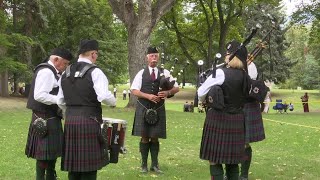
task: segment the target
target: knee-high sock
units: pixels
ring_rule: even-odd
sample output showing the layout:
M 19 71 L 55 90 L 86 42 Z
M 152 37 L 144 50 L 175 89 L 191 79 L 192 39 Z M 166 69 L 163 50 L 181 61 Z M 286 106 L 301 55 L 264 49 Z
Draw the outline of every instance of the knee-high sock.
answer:
M 142 165 L 140 166 L 144 167 L 147 167 L 148 155 L 149 153 L 150 143 L 146 143 L 140 142 L 140 150 L 142 161 Z
M 81 175 L 81 180 L 96 180 L 97 178 L 97 171 L 92 171 L 90 172 L 82 172 Z
M 224 174 L 223 169 L 221 164 L 217 164 L 213 165 L 210 165 L 210 168 L 211 180 L 223 180 L 224 176 L 222 175 Z
M 68 179 L 71 180 L 80 180 L 81 178 L 81 172 L 68 172 Z
M 55 168 L 56 160 L 49 160 L 48 162 L 48 166 L 46 172 L 46 180 L 56 180 L 56 173 Z
M 46 161 L 41 160 L 37 160 L 36 163 L 36 180 L 44 180 L 45 178 L 45 171 L 47 167 L 48 166 Z
M 241 162 L 241 175 L 239 176 L 247 178 L 249 173 L 250 163 L 251 165 L 252 153 L 252 149 L 250 145 L 249 148 L 248 146 L 245 150 L 245 153 L 247 158 L 246 159 L 242 164 Z
M 158 167 L 158 162 L 159 146 L 159 142 L 152 142 L 151 140 L 150 145 L 150 151 L 152 163 L 152 166 L 150 167 Z
M 228 180 L 238 180 L 239 178 L 239 168 L 238 164 L 226 164 L 226 175 Z

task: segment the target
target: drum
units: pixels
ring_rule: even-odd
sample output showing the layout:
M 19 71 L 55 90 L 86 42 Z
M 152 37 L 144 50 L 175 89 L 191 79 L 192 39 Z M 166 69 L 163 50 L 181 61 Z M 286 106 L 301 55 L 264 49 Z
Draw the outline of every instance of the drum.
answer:
M 118 157 L 119 153 L 124 154 L 126 153 L 125 142 L 125 138 L 127 122 L 124 120 L 110 118 L 102 117 L 103 121 L 102 128 L 104 125 L 107 129 L 106 133 L 107 133 L 108 144 L 110 152 L 110 163 L 117 163 L 118 161 Z

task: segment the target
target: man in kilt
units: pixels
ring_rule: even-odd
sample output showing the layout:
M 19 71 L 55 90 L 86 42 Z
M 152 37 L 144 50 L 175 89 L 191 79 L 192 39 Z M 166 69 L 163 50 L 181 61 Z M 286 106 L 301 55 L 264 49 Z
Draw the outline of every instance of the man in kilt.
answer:
M 241 169 L 240 180 L 247 180 L 252 157 L 252 149 L 249 143 L 261 141 L 265 139 L 265 134 L 260 105 L 260 104 L 256 99 L 249 97 L 248 97 L 244 106 L 245 122 L 245 143 L 246 141 L 245 150 L 245 161 L 241 163 Z M 258 75 L 257 69 L 254 63 L 252 61 L 248 66 L 248 74 L 251 79 L 256 80 Z M 236 49 L 232 49 L 233 52 Z
M 102 113 L 101 102 L 115 107 L 116 100 L 112 93 L 108 90 L 108 80 L 104 73 L 95 65 L 98 55 L 98 42 L 95 40 L 83 40 L 80 42 L 79 55 L 77 62 L 67 67 L 66 72 L 61 76 L 60 87 L 58 97 L 58 105 L 63 109 L 65 109 L 66 116 L 64 130 L 64 141 L 62 158 L 61 163 L 61 169 L 64 171 L 68 171 L 68 178 L 71 180 L 76 180 L 80 179 L 93 180 L 97 179 L 97 171 L 109 163 L 109 158 L 107 145 L 102 136 L 101 127 L 102 121 Z
M 175 83 L 173 88 L 169 90 L 165 91 L 159 91 L 160 79 L 160 70 L 156 67 L 159 59 L 159 54 L 158 50 L 154 47 L 149 47 L 147 51 L 147 58 L 148 66 L 137 73 L 132 83 L 131 90 L 132 94 L 138 97 L 132 132 L 132 135 L 141 137 L 140 146 L 140 151 L 142 159 L 141 170 L 142 174 L 148 172 L 147 164 L 149 151 L 150 150 L 151 157 L 152 163 L 150 169 L 151 171 L 155 171 L 157 173 L 162 173 L 159 167 L 158 160 L 159 146 L 159 142 L 158 138 L 166 139 L 166 115 L 164 102 L 167 97 L 176 93 L 180 90 L 177 83 Z M 173 78 L 168 70 L 164 69 L 164 76 L 169 77 L 171 82 Z M 153 118 L 146 118 L 149 114 L 145 114 L 150 111 L 152 115 L 153 113 Z
M 247 66 L 246 60 L 247 58 L 247 51 L 245 47 L 242 47 L 236 52 L 234 57 L 230 59 L 230 52 L 229 50 L 235 41 L 227 46 L 227 54 L 224 61 L 227 63 L 226 67 L 216 70 L 216 77 L 209 76 L 203 84 L 199 87 L 198 91 L 199 103 L 205 100 L 207 95 L 212 97 L 216 97 L 208 93 L 212 87 L 216 85 L 221 87 L 223 94 L 224 104 L 224 108 L 220 109 L 212 107 L 213 108 L 208 108 L 204 125 L 200 151 L 200 158 L 210 162 L 210 173 L 213 180 L 223 180 L 224 174 L 222 164 L 225 164 L 226 168 L 226 177 L 230 180 L 238 180 L 239 176 L 239 169 L 238 164 L 243 161 L 244 156 L 245 134 L 244 119 L 243 108 L 245 101 L 245 99 L 248 95 L 248 76 L 246 72 Z M 210 98 L 206 101 L 210 102 Z
M 60 48 L 55 48 L 52 52 L 48 60 L 40 64 L 35 68 L 34 73 L 27 104 L 27 108 L 32 110 L 32 119 L 30 123 L 27 141 L 25 150 L 25 154 L 29 157 L 36 159 L 36 179 L 41 180 L 45 179 L 49 180 L 56 179 L 56 173 L 55 169 L 56 159 L 61 156 L 63 134 L 61 121 L 62 115 L 56 103 L 57 101 L 57 94 L 59 89 L 58 84 L 59 74 L 63 72 L 72 58 L 72 54 L 68 50 Z M 39 118 L 42 118 L 47 121 L 47 132 L 44 136 L 40 136 L 33 125 L 34 121 Z

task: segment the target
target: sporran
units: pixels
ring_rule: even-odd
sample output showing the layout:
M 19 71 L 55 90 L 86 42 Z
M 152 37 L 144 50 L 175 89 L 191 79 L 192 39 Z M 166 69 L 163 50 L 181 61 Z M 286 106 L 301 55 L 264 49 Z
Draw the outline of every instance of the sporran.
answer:
M 153 125 L 157 123 L 158 121 L 157 111 L 153 109 L 147 109 L 146 113 L 145 114 L 145 120 L 149 125 Z
M 47 120 L 43 119 L 44 118 L 38 117 L 35 113 L 35 116 L 38 118 L 32 123 L 32 127 L 34 131 L 33 131 L 35 135 L 42 138 L 42 137 L 46 136 L 47 132 Z

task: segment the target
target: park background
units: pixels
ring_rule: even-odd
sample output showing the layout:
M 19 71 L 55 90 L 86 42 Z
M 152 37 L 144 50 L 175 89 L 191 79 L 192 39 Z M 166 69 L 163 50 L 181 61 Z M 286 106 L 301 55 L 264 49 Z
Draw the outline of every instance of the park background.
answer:
M 111 91 L 115 86 L 118 90 L 118 104 L 114 110 L 104 106 L 104 116 L 126 120 L 128 124 L 126 144 L 129 154 L 121 155 L 119 164 L 111 164 L 98 172 L 99 179 L 209 179 L 208 163 L 199 159 L 199 146 L 204 118 L 203 113 L 183 113 L 182 108 L 184 101 L 193 101 L 196 88 L 199 84 L 198 73 L 200 69 L 197 64 L 198 60 L 204 60 L 203 71 L 211 67 L 215 53 L 224 54 L 225 44 L 232 39 L 242 42 L 259 22 L 262 26 L 247 47 L 250 53 L 257 45 L 264 44 L 264 49 L 254 60 L 259 72 L 259 79 L 266 81 L 271 88 L 273 103 L 278 99 L 295 104 L 295 110 L 286 114 L 278 113 L 271 109 L 269 114 L 263 114 L 267 137 L 265 141 L 253 144 L 254 157 L 251 170 L 250 179 L 319 179 L 320 159 L 319 124 L 320 78 L 320 2 L 316 0 L 299 1 L 295 0 L 236 0 L 232 1 L 188 0 L 142 0 L 136 1 L 92 0 L 0 0 L 0 158 L 0 179 L 34 179 L 34 160 L 24 157 L 24 149 L 31 112 L 25 108 L 27 85 L 30 83 L 34 67 L 47 57 L 53 48 L 62 46 L 70 49 L 76 57 L 80 39 L 97 39 L 100 45 L 98 65 L 108 77 Z M 150 43 L 159 48 L 165 68 L 169 69 L 175 64 L 175 69 L 172 73 L 182 87 L 181 92 L 167 102 L 168 130 L 168 139 L 161 141 L 160 164 L 166 174 L 159 176 L 155 174 L 140 175 L 139 170 L 138 138 L 130 136 L 136 99 L 122 100 L 122 89 L 128 89 L 135 75 L 145 64 L 145 52 Z M 303 113 L 300 98 L 305 92 L 309 93 L 310 113 Z M 66 179 L 66 173 L 58 171 L 60 179 Z
M 252 143 L 253 155 L 249 178 L 255 180 L 290 180 L 294 179 L 305 180 L 312 180 L 319 179 L 320 175 L 320 160 L 319 156 L 320 150 L 320 125 L 319 121 L 320 109 L 320 98 L 319 91 L 313 90 L 303 91 L 293 90 L 271 89 L 273 100 L 271 107 L 275 104 L 275 99 L 280 99 L 294 103 L 295 107 L 294 111 L 280 114 L 271 108 L 268 114 L 263 114 L 263 118 L 266 134 L 266 140 L 256 143 Z M 103 116 L 106 117 L 126 120 L 127 124 L 125 146 L 128 154 L 120 154 L 118 164 L 110 164 L 98 172 L 98 179 L 115 179 L 119 180 L 134 179 L 168 179 L 209 180 L 210 178 L 208 161 L 199 160 L 199 151 L 203 126 L 205 117 L 205 113 L 198 113 L 196 109 L 194 113 L 188 112 L 183 112 L 183 104 L 187 101 L 193 101 L 195 91 L 194 88 L 184 88 L 172 98 L 167 100 L 166 106 L 167 112 L 167 139 L 160 141 L 161 149 L 159 155 L 159 162 L 164 174 L 160 175 L 154 173 L 140 174 L 140 165 L 139 138 L 131 135 L 134 112 L 134 108 L 124 108 L 129 100 L 123 100 L 121 91 L 129 86 L 119 86 L 119 90 L 117 94 L 117 108 L 111 108 L 103 105 Z M 1 159 L 0 168 L 0 179 L 9 180 L 16 180 L 35 179 L 35 160 L 25 157 L 24 152 L 31 115 L 31 111 L 25 108 L 26 102 L 26 98 L 17 97 L 3 98 L 0 97 L 0 120 L 1 124 L 0 129 L 0 155 Z M 304 92 L 308 92 L 310 97 L 309 102 L 310 112 L 304 114 L 300 97 Z M 57 163 L 57 172 L 60 179 L 67 179 L 67 172 L 60 171 L 60 157 Z

